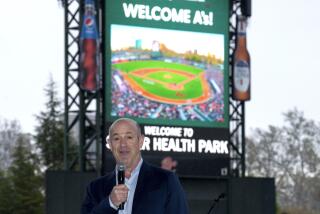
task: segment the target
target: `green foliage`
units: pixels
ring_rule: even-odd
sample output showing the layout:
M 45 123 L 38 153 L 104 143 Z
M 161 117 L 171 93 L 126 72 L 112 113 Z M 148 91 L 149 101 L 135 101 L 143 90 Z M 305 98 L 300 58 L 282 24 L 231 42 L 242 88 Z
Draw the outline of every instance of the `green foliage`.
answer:
M 10 178 L 7 177 L 5 173 L 6 172 L 1 171 L 0 174 L 0 213 L 3 214 L 10 214 L 14 213 L 14 206 L 13 208 L 12 203 L 14 200 L 13 187 L 11 181 L 10 183 Z
M 61 103 L 57 95 L 56 84 L 51 78 L 48 85 L 45 89 L 45 93 L 48 99 L 46 105 L 46 110 L 42 112 L 38 115 L 36 117 L 40 124 L 36 128 L 36 133 L 35 137 L 36 143 L 41 152 L 41 156 L 44 164 L 48 169 L 57 170 L 63 168 L 64 142 L 64 132 L 63 117 L 60 109 Z
M 13 161 L 6 174 L 1 172 L 0 189 L 0 213 L 3 214 L 32 214 L 39 214 L 44 213 L 43 179 L 39 167 L 39 161 L 36 155 L 31 152 L 32 150 L 29 137 L 24 135 L 20 135 L 16 143 L 15 150 L 12 157 Z

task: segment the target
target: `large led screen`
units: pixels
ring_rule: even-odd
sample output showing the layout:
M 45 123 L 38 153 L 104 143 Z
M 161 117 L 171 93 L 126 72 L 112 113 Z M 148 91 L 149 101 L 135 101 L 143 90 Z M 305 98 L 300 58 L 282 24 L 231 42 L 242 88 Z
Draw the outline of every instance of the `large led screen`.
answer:
M 227 127 L 228 123 L 228 27 L 227 4 L 222 1 L 206 1 L 202 2 L 184 1 L 119 1 L 109 0 L 106 7 L 107 39 L 106 44 L 107 56 L 107 82 L 106 87 L 109 88 L 107 99 L 107 119 L 112 120 L 118 117 L 133 117 L 142 122 L 160 124 L 214 127 Z
M 130 117 L 142 124 L 146 139 L 144 149 L 151 152 L 162 152 L 168 155 L 174 153 L 187 154 L 188 152 L 203 156 L 227 157 L 228 127 L 229 123 L 228 92 L 229 23 L 228 8 L 228 1 L 222 0 L 163 0 L 159 1 L 149 0 L 128 1 L 120 0 L 105 0 L 105 35 L 104 40 L 105 54 L 104 58 L 105 74 L 105 109 L 107 124 L 120 117 Z M 220 153 L 215 145 L 219 145 L 222 149 Z M 171 141 L 175 143 L 170 146 Z

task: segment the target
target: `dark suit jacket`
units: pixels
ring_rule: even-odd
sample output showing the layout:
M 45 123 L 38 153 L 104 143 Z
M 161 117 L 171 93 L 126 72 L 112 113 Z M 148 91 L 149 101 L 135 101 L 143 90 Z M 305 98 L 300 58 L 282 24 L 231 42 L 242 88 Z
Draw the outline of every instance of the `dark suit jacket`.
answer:
M 188 213 L 187 203 L 184 192 L 177 176 L 172 172 L 152 166 L 143 161 L 140 171 L 135 192 L 133 201 L 132 214 L 184 214 Z M 117 211 L 110 207 L 109 200 L 109 195 L 116 184 L 115 175 L 115 171 L 91 182 L 88 186 L 85 198 L 82 204 L 81 211 L 82 214 L 106 214 L 117 213 Z

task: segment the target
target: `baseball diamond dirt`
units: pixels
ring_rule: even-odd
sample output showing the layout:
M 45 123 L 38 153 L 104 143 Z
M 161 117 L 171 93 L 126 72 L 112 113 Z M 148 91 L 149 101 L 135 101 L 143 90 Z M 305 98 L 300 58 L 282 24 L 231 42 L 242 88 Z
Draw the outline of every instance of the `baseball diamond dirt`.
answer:
M 195 104 L 204 103 L 214 96 L 212 91 L 205 77 L 205 72 L 202 70 L 191 66 L 174 63 L 167 63 L 154 61 L 150 61 L 146 64 L 151 67 L 141 67 L 134 65 L 137 62 L 129 62 L 114 64 L 113 66 L 118 70 L 132 90 L 141 95 L 151 100 L 164 103 L 173 104 Z

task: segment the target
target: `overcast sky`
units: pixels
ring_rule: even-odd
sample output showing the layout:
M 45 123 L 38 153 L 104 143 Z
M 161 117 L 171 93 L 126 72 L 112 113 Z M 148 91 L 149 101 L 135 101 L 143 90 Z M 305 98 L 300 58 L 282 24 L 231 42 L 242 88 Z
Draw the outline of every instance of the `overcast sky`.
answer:
M 320 96 L 318 92 L 320 73 L 320 25 L 319 0 L 271 0 L 265 1 L 253 0 L 252 4 L 253 8 L 248 33 L 248 47 L 251 54 L 252 72 L 252 99 L 247 105 L 247 129 L 258 127 L 264 128 L 270 125 L 281 125 L 283 121 L 283 113 L 296 107 L 298 110 L 303 111 L 307 118 L 320 122 Z
M 252 15 L 248 29 L 248 48 L 251 55 L 252 73 L 252 100 L 246 104 L 246 128 L 248 132 L 255 128 L 265 128 L 269 125 L 283 125 L 283 113 L 295 107 L 304 112 L 307 118 L 320 122 L 320 96 L 318 92 L 320 77 L 320 11 L 320 0 L 271 0 L 267 1 L 253 0 L 252 5 Z M 44 104 L 46 100 L 43 90 L 47 83 L 51 73 L 59 88 L 59 97 L 64 98 L 64 74 L 63 37 L 64 27 L 63 10 L 58 4 L 56 0 L 0 0 L 0 83 L 0 117 L 11 120 L 16 119 L 20 121 L 23 131 L 33 133 L 36 123 L 34 115 L 45 109 Z

